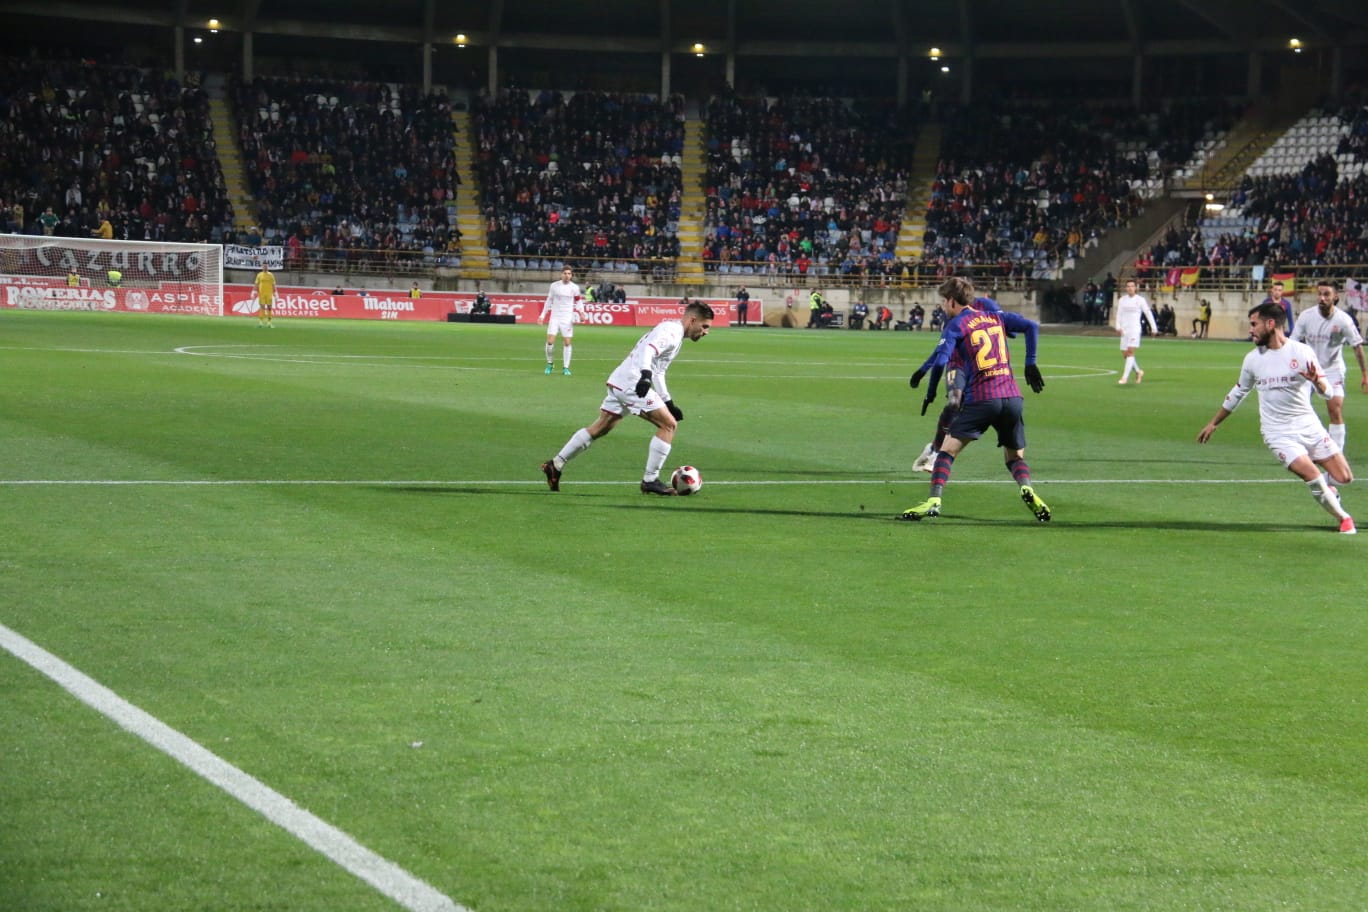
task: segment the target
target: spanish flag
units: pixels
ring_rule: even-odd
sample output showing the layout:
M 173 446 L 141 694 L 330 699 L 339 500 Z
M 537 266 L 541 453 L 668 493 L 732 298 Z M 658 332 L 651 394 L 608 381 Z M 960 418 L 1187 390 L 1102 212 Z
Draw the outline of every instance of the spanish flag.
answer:
M 1184 287 L 1195 287 L 1200 276 L 1201 271 L 1201 267 L 1186 267 L 1182 269 L 1181 278 L 1181 285 Z
M 1272 281 L 1277 282 L 1282 282 L 1284 286 L 1284 293 L 1290 295 L 1295 293 L 1295 273 L 1276 273 L 1272 275 Z

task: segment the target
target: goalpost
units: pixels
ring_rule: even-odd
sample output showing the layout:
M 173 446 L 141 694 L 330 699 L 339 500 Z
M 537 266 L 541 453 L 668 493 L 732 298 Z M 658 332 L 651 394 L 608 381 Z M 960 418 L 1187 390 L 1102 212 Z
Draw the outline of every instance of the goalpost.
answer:
M 223 315 L 223 248 L 219 245 L 144 241 L 121 241 L 86 238 L 0 234 L 0 307 L 43 310 L 76 310 Z

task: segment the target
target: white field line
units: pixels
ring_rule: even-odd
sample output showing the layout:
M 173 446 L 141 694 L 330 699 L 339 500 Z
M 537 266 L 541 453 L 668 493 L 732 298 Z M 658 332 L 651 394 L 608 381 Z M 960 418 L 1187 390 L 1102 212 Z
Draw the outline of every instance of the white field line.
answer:
M 493 373 L 521 373 L 528 370 L 524 367 L 479 366 L 478 362 L 515 365 L 531 359 L 436 354 L 424 355 L 349 354 L 336 352 L 300 352 L 281 347 L 249 344 L 217 344 L 178 347 L 170 350 L 131 350 L 88 348 L 0 346 L 0 350 L 155 356 L 187 356 L 323 366 L 343 366 L 454 371 L 487 371 Z M 900 357 L 880 360 L 828 362 L 806 360 L 802 362 L 807 373 L 796 375 L 766 375 L 763 380 L 882 381 L 903 378 L 912 360 Z M 1118 375 L 1117 369 L 1076 365 L 1052 365 L 1042 362 L 1040 367 L 1061 372 L 1044 373 L 1047 380 L 1085 379 Z M 791 367 L 793 360 L 703 358 L 688 358 L 690 364 L 734 366 L 751 372 L 768 367 Z M 839 375 L 821 374 L 817 369 L 830 367 L 888 368 L 891 374 Z M 616 363 L 616 359 L 580 355 L 578 364 Z M 735 374 L 693 373 L 695 379 L 733 378 Z M 416 362 L 447 362 L 425 364 Z
M 56 479 L 0 479 L 0 486 L 184 486 L 189 487 L 246 486 L 348 486 L 364 487 L 385 486 L 405 487 L 410 486 L 474 486 L 478 487 L 521 486 L 540 487 L 546 485 L 544 479 L 382 480 L 347 479 Z M 1143 479 L 1043 479 L 1036 483 L 1047 485 L 1217 485 L 1282 484 L 1297 479 L 1289 478 L 1195 478 L 1181 479 L 1165 478 Z M 708 480 L 708 486 L 823 486 L 846 485 L 925 484 L 929 478 L 921 477 L 851 479 L 796 479 Z M 632 483 L 624 480 L 573 480 L 566 483 L 578 486 L 616 486 Z M 986 480 L 956 479 L 954 485 L 1001 485 L 1016 484 L 1009 479 Z
M 431 886 L 356 842 L 352 837 L 310 813 L 174 729 L 118 696 L 112 691 L 4 625 L 0 623 L 0 646 L 50 679 L 84 703 L 257 812 L 411 912 L 470 912 Z

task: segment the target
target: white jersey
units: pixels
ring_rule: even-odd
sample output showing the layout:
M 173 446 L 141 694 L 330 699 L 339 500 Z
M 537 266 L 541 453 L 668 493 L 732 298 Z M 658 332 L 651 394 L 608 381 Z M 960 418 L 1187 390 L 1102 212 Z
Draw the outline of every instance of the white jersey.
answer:
M 1280 349 L 1257 347 L 1248 353 L 1243 361 L 1239 380 L 1226 396 L 1222 407 L 1233 412 L 1252 389 L 1258 391 L 1261 431 L 1265 439 L 1308 427 L 1324 428 L 1311 404 L 1311 395 L 1316 386 L 1300 374 L 1310 365 L 1319 365 L 1314 351 L 1304 343 L 1288 339 Z
M 1122 295 L 1117 299 L 1115 307 L 1116 329 L 1124 335 L 1138 338 L 1141 333 L 1141 322 L 1142 316 L 1149 324 L 1152 334 L 1157 336 L 1158 329 L 1150 306 L 1145 296 L 1138 295 Z
M 671 400 L 665 377 L 670 364 L 680 351 L 684 338 L 683 323 L 678 320 L 668 320 L 658 324 L 641 337 L 625 360 L 612 372 L 607 381 L 608 386 L 621 390 L 629 390 L 635 387 L 643 370 L 652 370 L 652 385 L 662 400 Z
M 1345 364 L 1341 348 L 1346 344 L 1355 347 L 1362 345 L 1364 341 L 1352 318 L 1344 311 L 1334 308 L 1329 319 L 1322 316 L 1318 307 L 1312 307 L 1297 316 L 1291 338 L 1309 345 L 1314 351 L 1328 378 L 1335 382 L 1342 382 L 1345 375 Z
M 567 323 L 571 322 L 580 305 L 581 297 L 581 289 L 576 283 L 557 280 L 550 285 L 548 294 L 539 318 L 540 320 L 550 313 L 553 321 L 557 323 Z

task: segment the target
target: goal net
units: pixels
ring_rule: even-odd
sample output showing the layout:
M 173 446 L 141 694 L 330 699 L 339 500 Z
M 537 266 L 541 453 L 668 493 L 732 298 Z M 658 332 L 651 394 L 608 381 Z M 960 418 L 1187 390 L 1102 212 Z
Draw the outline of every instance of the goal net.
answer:
M 0 234 L 0 307 L 42 310 L 73 310 L 195 314 L 223 316 L 223 249 L 218 245 L 143 241 L 129 241 Z

